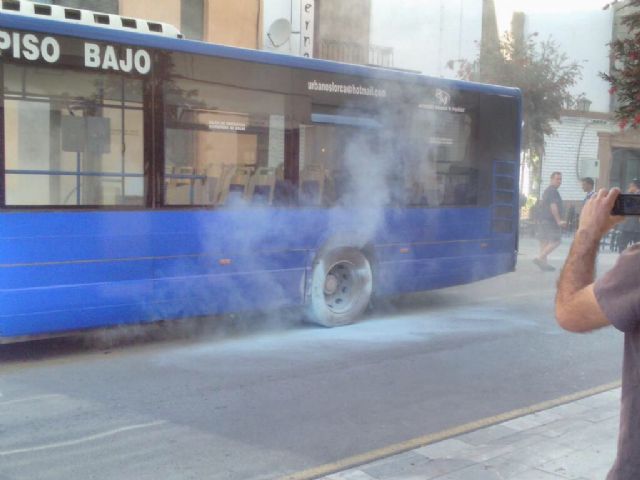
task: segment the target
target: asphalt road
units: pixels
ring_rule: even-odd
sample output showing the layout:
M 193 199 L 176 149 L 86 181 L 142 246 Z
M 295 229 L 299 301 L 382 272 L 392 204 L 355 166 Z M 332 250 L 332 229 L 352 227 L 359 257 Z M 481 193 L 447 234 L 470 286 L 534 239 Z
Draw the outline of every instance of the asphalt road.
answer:
M 337 329 L 321 329 L 299 323 L 299 312 L 290 311 L 140 329 L 100 332 L 80 337 L 0 346 L 0 479 L 263 479 L 277 477 L 607 383 L 620 379 L 622 336 L 611 328 L 583 336 L 562 332 L 553 321 L 552 302 L 557 274 L 540 272 L 530 261 L 533 243 L 525 238 L 517 272 L 472 285 L 382 301 L 361 323 Z M 599 260 L 603 270 L 616 259 L 609 253 Z M 552 259 L 559 265 L 567 247 L 563 246 Z

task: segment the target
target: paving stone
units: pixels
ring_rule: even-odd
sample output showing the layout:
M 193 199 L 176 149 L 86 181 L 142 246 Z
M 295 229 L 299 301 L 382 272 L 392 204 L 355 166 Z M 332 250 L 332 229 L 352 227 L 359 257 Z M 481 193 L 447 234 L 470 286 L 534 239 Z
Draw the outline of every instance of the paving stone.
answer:
M 507 459 L 513 462 L 524 466 L 524 469 L 531 469 L 565 456 L 575 452 L 575 449 L 548 439 L 533 445 L 528 445 L 521 448 L 518 448 L 511 452 L 500 457 L 495 460 Z
M 525 471 L 521 472 L 514 476 L 510 477 L 506 477 L 506 480 L 555 480 L 564 479 L 567 477 L 562 477 L 551 473 L 542 471 L 537 469 L 530 469 Z
M 605 448 L 609 445 L 615 445 L 617 440 L 619 424 L 617 420 L 611 419 L 612 420 L 600 422 L 597 424 L 588 424 L 582 427 L 571 430 L 566 430 L 563 435 L 556 437 L 557 442 L 563 444 L 570 446 L 578 450 L 582 450 L 598 446 Z
M 452 438 L 416 449 L 415 452 L 428 458 L 435 459 L 441 459 L 454 458 L 466 451 L 468 451 L 474 448 L 474 446 L 455 438 Z
M 350 470 L 348 471 L 330 475 L 322 478 L 321 480 L 378 480 L 359 470 Z
M 459 459 L 439 459 L 433 460 L 421 455 L 416 454 L 411 452 L 412 456 L 406 454 L 399 456 L 391 461 L 373 466 L 366 466 L 360 467 L 361 470 L 375 479 L 388 480 L 403 480 L 414 479 L 427 480 L 439 477 L 450 472 L 454 472 L 468 466 L 473 465 L 471 461 Z
M 546 440 L 543 436 L 522 433 L 503 438 L 498 440 L 492 444 L 478 447 L 467 454 L 463 458 L 480 463 L 507 454 L 524 447 L 542 442 Z
M 483 465 L 473 465 L 473 466 L 439 477 L 438 480 L 505 480 L 505 478 L 497 471 L 490 467 Z
M 474 445 L 486 445 L 497 439 L 512 435 L 518 431 L 500 424 L 499 425 L 495 425 L 456 437 L 459 440 Z
M 617 404 L 616 406 L 603 406 L 596 409 L 592 409 L 592 411 L 586 412 L 575 417 L 574 418 L 596 423 L 605 420 L 612 419 L 618 419 L 620 414 L 620 408 Z
M 549 413 L 560 415 L 562 417 L 572 417 L 579 414 L 589 411 L 590 407 L 574 402 L 554 407 L 548 410 Z
M 381 459 L 362 466 L 358 469 L 363 470 L 366 468 L 372 471 L 380 469 L 384 470 L 387 465 L 397 466 L 398 464 L 425 463 L 431 460 L 412 451 L 402 453 Z
M 551 423 L 562 418 L 559 414 L 546 411 L 543 411 L 517 418 L 503 423 L 501 425 L 520 431 L 537 427 Z
M 563 436 L 568 432 L 581 430 L 593 424 L 594 423 L 588 421 L 574 418 L 562 418 L 562 419 L 545 425 L 528 430 L 527 432 L 531 434 L 542 435 L 551 438 L 557 438 Z
M 576 480 L 580 478 L 588 478 L 597 470 L 606 474 L 613 462 L 613 458 L 604 458 L 596 452 L 587 448 L 586 450 L 577 451 L 570 454 L 551 461 L 537 467 L 540 470 L 558 475 L 565 478 Z
M 520 462 L 512 458 L 509 454 L 494 458 L 482 463 L 489 471 L 497 473 L 500 478 L 509 478 L 515 476 L 531 467 Z

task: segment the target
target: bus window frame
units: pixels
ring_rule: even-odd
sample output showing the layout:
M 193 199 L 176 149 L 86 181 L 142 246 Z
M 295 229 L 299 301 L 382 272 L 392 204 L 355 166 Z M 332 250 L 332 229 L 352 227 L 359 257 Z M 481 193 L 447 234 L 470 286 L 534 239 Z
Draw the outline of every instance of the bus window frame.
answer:
M 148 51 L 152 54 L 152 62 L 154 66 L 147 75 L 141 75 L 134 73 L 104 71 L 83 67 L 71 61 L 65 62 L 63 55 L 59 62 L 52 64 L 41 61 L 32 61 L 28 62 L 6 58 L 0 64 L 0 211 L 85 211 L 89 210 L 106 211 L 125 211 L 146 210 L 154 208 L 154 193 L 149 187 L 148 172 L 154 172 L 154 162 L 153 155 L 162 152 L 154 152 L 153 144 L 156 131 L 147 129 L 147 121 L 152 129 L 155 122 L 152 102 L 156 101 L 154 93 L 157 89 L 159 69 L 155 68 L 162 52 L 149 47 Z M 25 204 L 6 205 L 6 174 L 5 105 L 5 64 L 9 64 L 24 67 L 44 68 L 54 70 L 66 70 L 72 72 L 117 75 L 120 79 L 132 78 L 141 80 L 142 102 L 141 107 L 135 110 L 142 110 L 142 148 L 143 152 L 142 165 L 143 192 L 141 205 L 129 205 L 125 203 L 115 204 L 83 204 L 79 205 Z M 63 39 L 69 42 L 85 42 L 89 38 L 80 38 L 63 35 L 54 35 L 58 39 Z M 114 42 L 95 40 L 99 45 L 113 44 Z M 32 33 L 27 30 L 14 30 L 22 34 Z M 127 48 L 127 43 L 116 43 L 121 48 Z

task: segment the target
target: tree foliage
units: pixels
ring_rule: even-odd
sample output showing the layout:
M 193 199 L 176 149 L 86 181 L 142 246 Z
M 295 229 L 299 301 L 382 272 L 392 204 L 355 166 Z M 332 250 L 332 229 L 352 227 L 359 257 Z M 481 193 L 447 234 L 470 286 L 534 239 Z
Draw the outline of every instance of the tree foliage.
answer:
M 601 73 L 601 77 L 611 84 L 609 92 L 616 95 L 617 105 L 615 112 L 620 128 L 624 129 L 628 126 L 635 128 L 640 127 L 640 0 L 630 0 L 621 8 L 627 11 L 622 16 L 621 24 L 628 30 L 628 34 L 617 39 L 610 43 L 612 62 L 610 73 Z M 611 2 L 606 8 L 619 2 Z
M 475 60 L 459 60 L 449 62 L 449 67 L 457 70 L 458 76 L 463 79 L 486 83 L 516 87 L 521 90 L 523 99 L 523 150 L 533 173 L 533 184 L 539 181 L 539 162 L 544 150 L 544 137 L 553 133 L 552 121 L 559 120 L 562 110 L 573 106 L 578 99 L 570 94 L 570 88 L 574 86 L 581 77 L 581 66 L 575 62 L 571 62 L 552 39 L 538 41 L 536 32 L 521 40 L 507 33 L 500 41 L 499 49 L 495 51 L 481 51 Z

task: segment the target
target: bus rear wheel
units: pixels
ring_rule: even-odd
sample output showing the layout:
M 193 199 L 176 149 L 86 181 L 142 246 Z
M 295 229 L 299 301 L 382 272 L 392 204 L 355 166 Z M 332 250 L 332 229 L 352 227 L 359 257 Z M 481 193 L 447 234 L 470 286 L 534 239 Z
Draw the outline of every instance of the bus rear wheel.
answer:
M 370 263 L 366 256 L 360 251 L 354 248 L 345 247 L 330 251 L 322 256 L 315 264 L 312 273 L 309 313 L 310 320 L 322 326 L 331 327 L 346 325 L 352 323 L 361 316 L 369 304 L 372 292 L 373 275 Z

